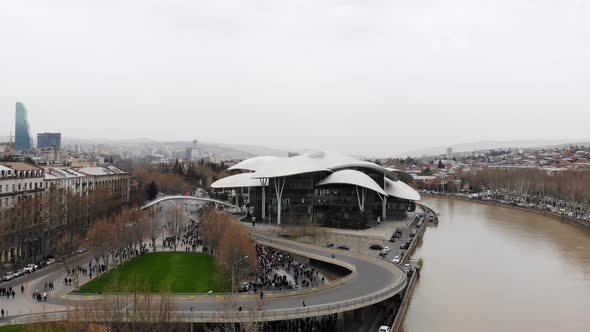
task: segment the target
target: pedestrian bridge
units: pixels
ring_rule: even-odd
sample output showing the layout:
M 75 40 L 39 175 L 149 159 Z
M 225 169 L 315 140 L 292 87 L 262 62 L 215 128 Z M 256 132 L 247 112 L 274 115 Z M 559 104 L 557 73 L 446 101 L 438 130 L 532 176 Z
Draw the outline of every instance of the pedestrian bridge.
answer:
M 189 196 L 176 195 L 168 196 L 158 198 L 149 202 L 140 208 L 143 210 L 150 207 L 166 201 L 195 201 L 209 203 L 213 203 L 217 205 L 222 205 L 224 206 L 239 209 L 236 205 L 218 200 L 209 198 L 201 197 Z
M 307 244 L 252 232 L 252 238 L 257 242 L 284 251 L 343 267 L 352 272 L 346 276 L 321 287 L 298 290 L 268 292 L 264 294 L 263 306 L 255 310 L 260 303 L 258 294 L 189 294 L 168 296 L 174 306 L 174 316 L 176 322 L 193 322 L 206 323 L 271 321 L 306 318 L 334 314 L 366 307 L 384 301 L 403 291 L 407 281 L 405 272 L 400 266 L 379 258 L 357 253 Z M 97 311 L 95 316 L 89 317 L 79 316 L 81 308 L 93 308 L 106 299 L 104 295 L 87 296 L 71 294 L 55 301 L 60 302 L 64 309 L 10 318 L 10 324 L 21 324 L 51 321 L 89 321 L 96 322 L 125 321 L 133 321 L 142 313 L 125 312 L 124 316 L 117 315 L 109 317 L 108 313 Z M 224 307 L 224 303 L 231 303 L 248 309 L 241 311 Z M 157 322 L 160 318 L 155 311 L 149 321 Z M 308 305 L 302 306 L 304 300 Z

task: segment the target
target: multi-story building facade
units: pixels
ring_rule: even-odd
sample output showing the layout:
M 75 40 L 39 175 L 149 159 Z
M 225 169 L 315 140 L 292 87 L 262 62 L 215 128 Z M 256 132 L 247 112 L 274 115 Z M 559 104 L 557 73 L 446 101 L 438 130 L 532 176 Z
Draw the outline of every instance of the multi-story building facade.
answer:
M 94 177 L 94 186 L 96 190 L 106 189 L 108 192 L 113 194 L 123 202 L 129 202 L 130 180 L 130 174 L 121 170 L 116 167 L 108 165 L 110 166 L 96 167 L 85 167 L 76 169 L 76 171 L 86 175 Z
M 0 263 L 10 262 L 17 257 L 24 257 L 35 256 L 35 250 L 39 256 L 42 244 L 36 232 L 40 226 L 40 206 L 33 206 L 29 204 L 31 198 L 41 198 L 44 190 L 44 172 L 41 168 L 18 162 L 0 163 L 0 209 Z
M 17 151 L 30 150 L 33 148 L 32 142 L 32 137 L 30 132 L 30 128 L 28 120 L 28 112 L 26 108 L 23 103 L 18 102 L 16 103 L 15 124 L 15 148 Z
M 97 205 L 107 200 L 114 204 L 128 202 L 129 195 L 130 174 L 113 166 L 70 168 L 72 167 L 48 167 L 41 168 L 18 162 L 0 163 L 0 264 L 12 262 L 32 262 L 54 252 L 56 241 L 65 230 L 74 230 L 82 235 L 88 228 L 90 223 L 97 214 Z
M 47 148 L 51 147 L 59 149 L 61 148 L 61 133 L 41 133 L 37 134 L 37 148 L 41 149 L 42 148 Z

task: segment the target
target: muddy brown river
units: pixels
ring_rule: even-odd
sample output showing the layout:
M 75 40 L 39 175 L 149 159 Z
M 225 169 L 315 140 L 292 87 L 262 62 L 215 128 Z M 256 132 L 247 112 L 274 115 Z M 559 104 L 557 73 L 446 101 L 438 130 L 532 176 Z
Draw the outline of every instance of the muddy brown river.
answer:
M 590 331 L 590 231 L 540 215 L 509 208 L 443 198 L 426 198 L 421 202 L 440 213 L 438 227 L 427 229 L 422 246 L 413 255 L 424 259 L 423 274 L 416 287 L 404 326 L 405 332 L 440 331 L 444 332 L 473 331 L 548 331 L 553 332 Z

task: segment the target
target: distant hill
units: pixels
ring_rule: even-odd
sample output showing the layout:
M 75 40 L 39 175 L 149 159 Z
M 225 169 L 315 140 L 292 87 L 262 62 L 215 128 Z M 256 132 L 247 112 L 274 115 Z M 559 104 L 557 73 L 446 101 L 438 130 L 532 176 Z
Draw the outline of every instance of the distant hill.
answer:
M 287 155 L 286 151 L 259 146 L 218 143 L 213 142 L 199 141 L 199 147 L 202 153 L 206 155 L 216 155 L 226 159 L 245 159 L 260 155 L 283 156 Z M 148 138 L 120 139 L 104 139 L 100 138 L 90 139 L 84 139 L 68 137 L 64 137 L 62 144 L 102 145 L 122 147 L 130 149 L 137 148 L 156 148 L 164 146 L 173 146 L 179 149 L 187 148 L 192 146 L 192 141 L 158 141 Z

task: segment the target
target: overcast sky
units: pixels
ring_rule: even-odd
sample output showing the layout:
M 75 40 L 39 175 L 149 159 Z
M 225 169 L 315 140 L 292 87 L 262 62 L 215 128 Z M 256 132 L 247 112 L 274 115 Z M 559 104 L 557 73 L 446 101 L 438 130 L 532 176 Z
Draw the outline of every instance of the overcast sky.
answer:
M 6 136 L 14 126 L 14 103 L 19 100 L 27 105 L 32 132 L 59 131 L 66 137 L 154 138 L 160 140 L 189 140 L 195 138 L 212 142 L 254 144 L 286 149 L 315 147 L 351 153 L 382 155 L 424 147 L 485 140 L 534 139 L 590 139 L 590 2 L 581 0 L 464 0 L 347 1 L 293 0 L 239 1 L 223 0 L 1 1 L 0 7 L 0 136 Z

